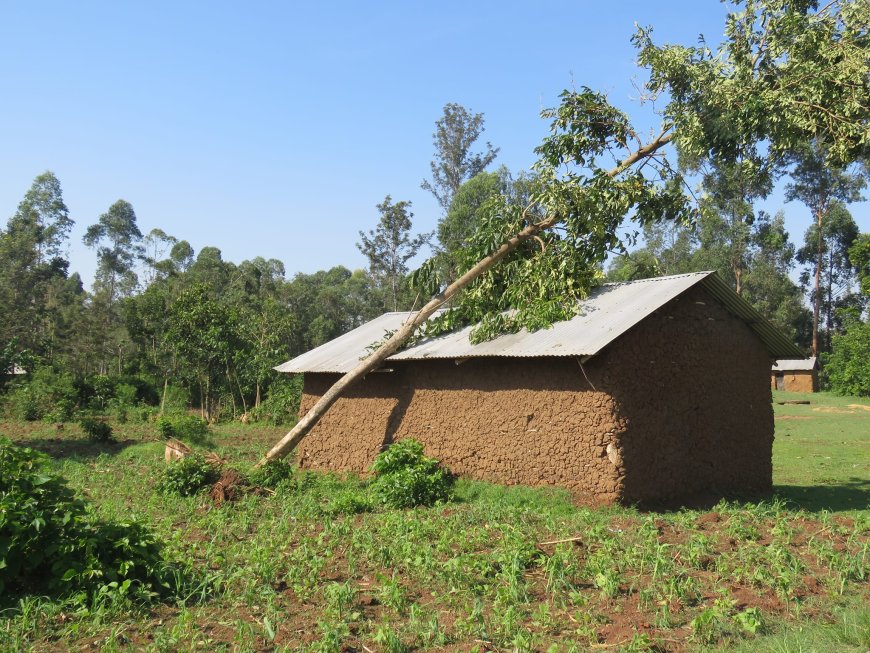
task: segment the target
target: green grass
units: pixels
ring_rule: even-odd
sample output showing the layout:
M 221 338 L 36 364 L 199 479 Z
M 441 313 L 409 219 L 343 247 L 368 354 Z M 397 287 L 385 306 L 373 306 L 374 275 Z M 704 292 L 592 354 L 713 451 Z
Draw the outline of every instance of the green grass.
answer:
M 140 517 L 166 542 L 169 558 L 190 562 L 204 581 L 174 602 L 147 606 L 78 604 L 33 596 L 14 601 L 0 618 L 0 650 L 175 651 L 569 651 L 600 650 L 628 651 L 721 650 L 786 652 L 837 651 L 864 653 L 870 648 L 870 515 L 868 495 L 868 412 L 848 407 L 869 402 L 810 394 L 810 406 L 775 406 L 777 416 L 805 416 L 811 419 L 778 419 L 774 456 L 775 484 L 781 499 L 749 504 L 723 503 L 710 510 L 649 513 L 618 507 L 594 510 L 575 506 L 566 492 L 556 489 L 509 488 L 461 479 L 456 501 L 430 509 L 357 511 L 367 491 L 364 481 L 302 473 L 270 495 L 251 495 L 216 509 L 205 495 L 186 498 L 162 495 L 154 487 L 165 462 L 154 424 L 116 426 L 117 445 L 88 444 L 75 424 L 58 433 L 50 426 L 0 423 L 0 433 L 50 451 L 60 472 L 108 519 Z M 284 431 L 280 428 L 234 425 L 215 428 L 214 451 L 238 467 L 252 464 Z M 541 544 L 578 536 L 575 542 Z M 797 396 L 777 392 L 775 401 Z
M 776 424 L 776 438 L 774 446 L 774 482 L 777 492 L 807 510 L 857 513 L 870 511 L 870 400 L 851 397 L 839 397 L 826 393 L 800 393 L 774 392 L 774 409 Z M 809 400 L 809 405 L 778 405 L 777 401 Z

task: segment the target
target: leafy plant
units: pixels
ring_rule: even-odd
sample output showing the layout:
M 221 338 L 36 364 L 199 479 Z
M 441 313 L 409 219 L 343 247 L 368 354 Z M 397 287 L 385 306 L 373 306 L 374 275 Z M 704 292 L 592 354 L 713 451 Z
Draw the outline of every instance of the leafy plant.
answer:
M 133 522 L 109 522 L 99 520 L 67 485 L 65 480 L 48 469 L 48 458 L 30 449 L 14 446 L 8 440 L 0 439 L 0 596 L 48 592 L 62 594 L 84 592 L 84 596 L 138 597 L 145 600 L 169 588 L 167 569 L 163 561 L 161 544 L 143 525 Z
M 711 607 L 705 609 L 689 622 L 692 633 L 692 638 L 704 644 L 713 644 L 721 637 L 727 625 L 727 616 L 718 607 Z
M 858 317 L 853 317 L 847 324 L 846 333 L 834 335 L 832 343 L 832 351 L 825 363 L 825 370 L 832 389 L 835 393 L 843 395 L 870 396 L 870 323 L 864 323 Z
M 193 415 L 176 414 L 160 416 L 157 421 L 157 428 L 161 436 L 167 439 L 174 438 L 195 444 L 204 444 L 208 442 L 210 431 L 208 424 L 205 420 Z
M 350 515 L 370 512 L 373 508 L 371 500 L 368 495 L 361 491 L 348 490 L 339 493 L 329 503 L 326 510 L 327 514 L 336 515 L 343 514 Z
M 412 439 L 406 439 L 393 444 L 376 458 L 372 468 L 376 475 L 372 489 L 384 504 L 396 508 L 407 508 L 417 506 L 430 506 L 440 501 L 447 501 L 450 497 L 454 478 L 441 467 L 438 461 L 425 456 L 422 444 Z
M 764 616 L 760 609 L 756 607 L 751 607 L 734 615 L 734 619 L 744 631 L 753 634 L 760 634 L 764 632 L 765 628 L 765 623 Z
M 255 469 L 248 475 L 248 479 L 253 485 L 265 488 L 273 489 L 293 478 L 293 468 L 291 464 L 283 459 L 274 459 L 268 461 L 264 466 Z
M 197 454 L 191 454 L 171 463 L 164 469 L 158 484 L 158 490 L 170 494 L 177 494 L 183 496 L 193 496 L 205 487 L 211 485 L 217 481 L 219 475 L 215 466 L 210 464 L 201 456 Z
M 38 368 L 29 380 L 18 381 L 10 390 L 5 401 L 5 412 L 10 416 L 20 420 L 33 421 L 49 418 L 53 421 L 65 421 L 72 418 L 77 404 L 78 394 L 70 375 L 56 372 L 49 367 Z
M 410 650 L 408 646 L 403 643 L 401 639 L 395 631 L 387 626 L 379 626 L 374 634 L 373 639 L 376 643 L 380 645 L 385 653 L 405 653 Z
M 91 441 L 97 443 L 108 443 L 114 441 L 112 427 L 107 423 L 103 421 L 90 418 L 82 418 L 79 423 L 81 427 Z
M 301 400 L 303 380 L 302 375 L 295 375 L 286 379 L 282 379 L 271 384 L 269 388 L 267 398 L 256 407 L 250 411 L 249 416 L 253 422 L 264 422 L 275 426 L 289 424 L 295 422 Z
M 114 410 L 116 418 L 119 424 L 125 424 L 128 419 L 130 411 L 136 407 L 136 398 L 137 392 L 136 387 L 129 384 L 120 383 L 115 388 L 115 397 L 109 401 L 109 406 Z
M 51 423 L 60 423 L 70 421 L 74 416 L 76 412 L 76 406 L 75 401 L 67 397 L 64 397 L 57 400 L 52 409 L 42 415 L 43 421 Z

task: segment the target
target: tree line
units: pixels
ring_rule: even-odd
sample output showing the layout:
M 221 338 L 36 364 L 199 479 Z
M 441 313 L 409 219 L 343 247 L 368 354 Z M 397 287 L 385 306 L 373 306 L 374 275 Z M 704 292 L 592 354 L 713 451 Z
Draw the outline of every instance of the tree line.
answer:
M 84 243 L 94 251 L 97 268 L 92 288 L 86 290 L 79 274 L 71 270 L 65 251 L 73 221 L 63 199 L 60 182 L 52 172 L 39 174 L 0 234 L 0 309 L 7 318 L 0 325 L 0 364 L 7 384 L 16 369 L 32 375 L 43 368 L 79 380 L 103 377 L 131 380 L 151 387 L 150 401 L 161 401 L 168 390 L 183 390 L 192 406 L 200 407 L 206 417 L 245 413 L 258 406 L 278 376 L 270 369 L 285 359 L 328 341 L 380 313 L 384 299 L 382 289 L 369 272 L 341 267 L 286 278 L 283 262 L 257 257 L 237 264 L 224 260 L 219 248 L 208 245 L 196 253 L 189 243 L 157 229 L 142 235 L 132 204 L 120 199 L 85 230 Z
M 503 167 L 493 170 L 499 149 L 488 143 L 476 150 L 485 117 L 458 104 L 446 104 L 433 134 L 435 153 L 423 185 L 443 209 L 434 234 L 414 233 L 411 203 L 386 194 L 373 229 L 360 232 L 358 246 L 369 262 L 366 270 L 337 268 L 287 278 L 282 262 L 257 258 L 237 264 L 224 261 L 217 247 L 194 248 L 159 229 L 141 234 L 132 205 L 120 199 L 87 228 L 83 242 L 93 249 L 98 265 L 93 287 L 87 291 L 63 254 L 72 224 L 57 178 L 49 172 L 39 175 L 0 235 L 0 306 L 9 318 L 0 327 L 0 366 L 5 371 L 49 369 L 77 378 L 139 378 L 161 402 L 171 389 L 181 388 L 206 417 L 247 414 L 283 384 L 271 366 L 333 338 L 386 310 L 414 310 L 461 278 L 517 235 L 520 239 L 472 279 L 428 328 L 430 333 L 476 322 L 476 339 L 523 327 L 537 328 L 572 315 L 579 300 L 604 279 L 621 280 L 715 268 L 748 301 L 810 352 L 852 369 L 854 356 L 867 342 L 868 234 L 860 234 L 847 206 L 861 197 L 867 178 L 866 5 L 843 1 L 822 8 L 751 2 L 729 17 L 724 48 L 657 46 L 646 29 L 635 36 L 640 62 L 652 72 L 647 91 L 671 96 L 662 133 L 643 145 L 627 116 L 589 88 L 564 92 L 559 107 L 545 112 L 552 131 L 537 150 L 540 159 L 531 172 L 514 173 Z M 814 223 L 797 244 L 786 231 L 783 210 L 772 217 L 756 207 L 783 180 L 787 200 L 806 204 Z M 821 111 L 803 99 L 807 78 L 813 80 L 812 94 L 823 94 Z M 428 245 L 433 255 L 411 273 L 409 263 Z M 869 392 L 847 368 L 848 391 Z M 675 143 L 677 158 L 668 162 L 659 153 Z
M 79 273 L 71 270 L 67 252 L 74 221 L 64 200 L 60 180 L 49 170 L 37 176 L 0 234 L 0 309 L 7 318 L 0 326 L 0 379 L 4 387 L 25 385 L 37 372 L 62 377 L 49 382 L 79 388 L 78 395 L 99 395 L 106 379 L 138 388 L 138 399 L 158 403 L 179 392 L 208 419 L 244 415 L 256 410 L 271 390 L 288 384 L 272 367 L 349 331 L 386 310 L 405 310 L 414 306 L 413 292 L 408 283 L 409 261 L 433 241 L 433 234 L 413 234 L 411 203 L 389 197 L 375 207 L 379 218 L 373 230 L 359 233 L 358 247 L 368 261 L 367 269 L 352 270 L 344 266 L 288 277 L 282 261 L 257 257 L 237 264 L 224 259 L 218 247 L 206 246 L 197 253 L 189 243 L 157 228 L 143 235 L 132 203 L 120 198 L 86 228 L 82 242 L 93 251 L 97 265 L 92 288 L 86 289 Z M 446 106 L 435 137 L 441 141 L 428 187 L 438 199 L 449 204 L 463 182 L 483 170 L 496 155 L 491 147 L 484 155 L 471 155 L 470 146 L 483 130 L 483 116 L 454 103 Z M 49 391 L 46 402 L 58 402 L 58 394 Z M 50 406 L 35 412 L 51 414 Z

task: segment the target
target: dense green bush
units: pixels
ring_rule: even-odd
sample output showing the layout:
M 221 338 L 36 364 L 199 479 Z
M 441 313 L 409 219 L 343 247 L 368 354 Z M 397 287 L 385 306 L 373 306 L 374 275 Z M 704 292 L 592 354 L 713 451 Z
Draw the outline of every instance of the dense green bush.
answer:
M 160 396 L 152 382 L 139 376 L 132 375 L 109 376 L 105 375 L 92 375 L 76 381 L 80 403 L 84 405 L 89 405 L 92 409 L 100 411 L 111 409 L 117 410 L 119 406 L 125 406 L 131 408 L 140 404 L 155 405 L 159 402 Z
M 203 489 L 215 483 L 219 477 L 218 469 L 214 465 L 210 464 L 201 456 L 197 454 L 192 454 L 184 457 L 179 460 L 169 463 L 162 473 L 158 483 L 158 489 L 165 493 L 186 496 L 193 496 Z
M 115 379 L 106 375 L 96 375 L 88 379 L 91 393 L 89 402 L 94 409 L 101 410 L 105 409 L 109 401 L 115 396 L 114 392 L 115 388 Z
M 84 418 L 79 421 L 80 426 L 92 442 L 101 443 L 106 443 L 114 441 L 112 428 L 109 424 L 103 421 L 90 418 Z
M 270 460 L 263 466 L 252 470 L 248 476 L 249 482 L 253 485 L 260 487 L 273 489 L 289 481 L 293 478 L 293 468 L 290 463 L 283 459 L 281 460 Z
M 133 522 L 107 522 L 97 519 L 82 500 L 76 497 L 63 478 L 50 472 L 47 457 L 30 449 L 15 446 L 6 439 L 0 438 L 0 597 L 37 593 L 76 594 L 81 598 L 99 593 L 128 598 L 149 598 L 168 589 L 171 575 L 163 561 L 161 544 L 143 525 Z
M 438 461 L 425 456 L 422 444 L 411 438 L 394 443 L 377 457 L 372 468 L 376 476 L 371 488 L 376 496 L 386 505 L 397 508 L 405 508 L 417 506 L 430 506 L 440 501 L 445 501 L 450 498 L 453 479 L 452 475 L 440 466 Z
M 266 399 L 258 406 L 250 411 L 249 415 L 252 421 L 269 423 L 276 426 L 294 423 L 297 417 L 301 399 L 303 383 L 303 375 L 295 375 L 287 378 L 283 378 L 270 385 Z
M 116 383 L 114 390 L 114 397 L 108 401 L 108 405 L 114 412 L 117 420 L 119 424 L 125 424 L 128 420 L 131 412 L 137 408 L 138 401 L 137 396 L 137 387 L 128 383 Z
M 194 415 L 178 414 L 160 416 L 157 421 L 157 428 L 162 437 L 167 439 L 174 438 L 195 444 L 204 444 L 208 442 L 210 433 L 208 423 L 204 420 Z
M 825 364 L 825 372 L 832 391 L 841 395 L 864 396 L 870 396 L 870 323 L 864 323 L 855 318 L 848 326 L 845 333 L 833 336 L 832 351 Z
M 67 422 L 71 420 L 75 417 L 77 411 L 75 401 L 67 397 L 63 397 L 56 400 L 52 408 L 41 416 L 44 421 L 52 423 Z
M 373 509 L 372 501 L 368 494 L 361 490 L 344 490 L 334 496 L 327 506 L 325 512 L 331 515 L 351 515 L 369 512 Z
M 180 386 L 168 385 L 160 391 L 158 399 L 158 404 L 164 414 L 173 414 L 185 412 L 190 404 L 190 396 L 188 390 Z
M 6 396 L 4 403 L 6 415 L 15 419 L 30 421 L 45 419 L 60 422 L 72 419 L 78 402 L 78 392 L 70 375 L 55 372 L 50 366 L 36 369 L 31 376 L 15 381 Z
M 38 398 L 33 390 L 27 385 L 16 385 L 7 395 L 4 402 L 4 413 L 11 418 L 24 421 L 36 421 L 43 418 L 44 414 L 40 407 Z

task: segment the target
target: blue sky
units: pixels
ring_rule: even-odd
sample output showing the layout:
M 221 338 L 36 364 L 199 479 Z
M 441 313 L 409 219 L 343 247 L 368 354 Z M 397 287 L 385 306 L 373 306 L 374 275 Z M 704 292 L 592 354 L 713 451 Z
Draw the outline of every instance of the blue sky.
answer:
M 433 154 L 431 135 L 444 103 L 457 102 L 486 115 L 485 139 L 502 149 L 496 162 L 518 171 L 534 163 L 533 149 L 547 131 L 539 111 L 555 104 L 562 88 L 585 85 L 602 91 L 650 130 L 656 124 L 650 110 L 635 103 L 644 72 L 636 68 L 630 40 L 635 23 L 654 26 L 657 41 L 691 43 L 703 32 L 711 44 L 719 41 L 726 8 L 715 0 L 593 3 L 575 2 L 304 3 L 194 3 L 0 2 L 0 145 L 0 218 L 11 215 L 35 176 L 48 168 L 58 175 L 75 224 L 70 252 L 72 265 L 90 284 L 94 255 L 81 245 L 83 230 L 120 197 L 133 203 L 143 234 L 155 226 L 199 248 L 213 244 L 235 263 L 258 255 L 283 260 L 289 275 L 337 266 L 362 267 L 365 261 L 355 246 L 359 230 L 372 228 L 379 218 L 375 206 L 387 194 L 413 203 L 415 229 L 433 230 L 440 212 L 433 198 L 419 187 Z M 793 241 L 800 240 L 810 218 L 805 208 L 793 203 L 784 206 Z M 870 210 L 867 201 L 851 208 L 862 231 L 870 230 Z M 764 206 L 773 212 L 784 205 L 779 192 Z

